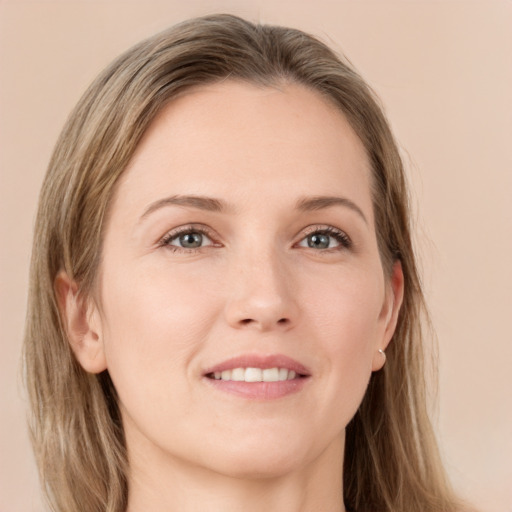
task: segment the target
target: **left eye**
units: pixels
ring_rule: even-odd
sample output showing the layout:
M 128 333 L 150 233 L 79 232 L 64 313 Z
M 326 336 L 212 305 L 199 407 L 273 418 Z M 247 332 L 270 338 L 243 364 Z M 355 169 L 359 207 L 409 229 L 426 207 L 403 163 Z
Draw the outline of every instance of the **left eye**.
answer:
M 329 249 L 341 247 L 349 248 L 351 244 L 350 240 L 347 235 L 341 232 L 328 230 L 319 230 L 309 234 L 297 244 L 301 247 L 306 247 L 314 249 Z
M 206 234 L 198 231 L 186 231 L 167 239 L 165 243 L 170 246 L 180 247 L 186 249 L 194 249 L 214 244 L 212 241 Z

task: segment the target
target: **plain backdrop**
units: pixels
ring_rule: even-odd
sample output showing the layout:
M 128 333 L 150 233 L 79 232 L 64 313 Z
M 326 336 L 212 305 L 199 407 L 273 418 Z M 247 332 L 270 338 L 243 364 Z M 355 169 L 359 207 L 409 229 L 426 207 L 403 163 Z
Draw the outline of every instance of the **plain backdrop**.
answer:
M 47 1 L 0 0 L 0 336 L 0 512 L 30 512 L 43 510 L 25 422 L 25 402 L 19 365 L 27 290 L 27 275 L 33 225 L 38 193 L 53 145 L 68 113 L 95 75 L 112 59 L 135 42 L 185 18 L 222 11 L 244 16 L 252 20 L 287 25 L 310 31 L 347 56 L 380 95 L 403 151 L 413 191 L 418 249 L 421 256 L 425 286 L 439 340 L 441 368 L 439 406 L 434 418 L 444 459 L 457 488 L 485 512 L 512 512 L 512 155 L 512 0 L 452 1 L 377 1 L 181 0 L 153 1 L 75 0 Z

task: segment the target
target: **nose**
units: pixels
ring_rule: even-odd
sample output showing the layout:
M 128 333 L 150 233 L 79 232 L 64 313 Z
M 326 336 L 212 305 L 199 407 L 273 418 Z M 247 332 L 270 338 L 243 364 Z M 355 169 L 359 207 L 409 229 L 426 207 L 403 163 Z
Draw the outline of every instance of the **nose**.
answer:
M 275 330 L 284 331 L 291 329 L 297 322 L 299 315 L 299 308 L 296 300 L 297 296 L 291 271 L 277 254 L 270 252 L 266 254 L 259 252 L 258 256 L 243 260 L 240 265 L 236 265 L 231 275 L 232 283 L 229 287 L 230 293 L 225 310 L 226 320 L 231 327 L 238 329 L 251 329 L 263 332 Z

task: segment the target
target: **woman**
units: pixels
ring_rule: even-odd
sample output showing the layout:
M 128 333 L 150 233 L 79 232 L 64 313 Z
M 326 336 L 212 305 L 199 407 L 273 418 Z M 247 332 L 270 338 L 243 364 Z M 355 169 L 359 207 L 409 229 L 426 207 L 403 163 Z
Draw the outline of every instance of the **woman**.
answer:
M 252 24 L 234 16 L 218 15 L 188 21 L 137 45 L 109 66 L 90 87 L 71 115 L 56 146 L 42 190 L 35 234 L 25 349 L 27 384 L 31 398 L 33 443 L 46 493 L 55 511 L 265 510 L 296 511 L 419 512 L 461 510 L 443 471 L 426 411 L 421 324 L 424 303 L 410 239 L 407 192 L 399 153 L 385 119 L 370 89 L 353 69 L 317 40 L 297 30 Z

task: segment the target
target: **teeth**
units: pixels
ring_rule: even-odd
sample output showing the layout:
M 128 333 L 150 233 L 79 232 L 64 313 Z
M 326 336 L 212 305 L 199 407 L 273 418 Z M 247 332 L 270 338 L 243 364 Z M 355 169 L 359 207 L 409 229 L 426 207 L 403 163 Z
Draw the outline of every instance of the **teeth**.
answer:
M 245 371 L 245 381 L 248 382 L 258 382 L 262 381 L 262 370 L 258 368 L 247 368 Z M 233 373 L 238 370 L 241 370 L 243 374 L 244 373 L 244 369 L 235 369 L 237 370 L 233 370 Z
M 231 379 L 229 380 L 238 381 L 244 381 L 245 379 L 245 372 L 243 368 L 236 368 L 231 371 Z
M 277 367 L 265 369 L 255 368 L 250 367 L 248 368 L 237 368 L 214 373 L 215 380 L 234 381 L 257 382 L 275 382 L 295 379 L 297 375 L 295 371 Z
M 275 382 L 279 380 L 279 369 L 277 368 L 271 368 L 269 369 L 264 369 L 262 372 L 262 380 L 266 382 Z

